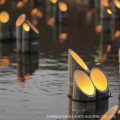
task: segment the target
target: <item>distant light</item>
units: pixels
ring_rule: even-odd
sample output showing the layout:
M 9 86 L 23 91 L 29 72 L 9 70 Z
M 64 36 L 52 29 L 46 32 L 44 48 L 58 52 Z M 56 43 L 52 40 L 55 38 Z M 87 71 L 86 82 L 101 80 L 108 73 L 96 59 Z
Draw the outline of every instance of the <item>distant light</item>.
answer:
M 95 30 L 97 34 L 101 33 L 102 29 L 102 26 L 99 24 L 98 24 L 95 29 Z
M 50 18 L 47 24 L 52 27 L 54 26 L 55 22 L 55 17 L 54 16 Z
M 102 5 L 106 7 L 110 6 L 109 5 L 109 4 L 108 0 L 101 0 Z
M 34 8 L 31 13 L 32 16 L 36 16 L 37 17 L 42 18 L 43 16 L 42 12 L 38 9 L 36 8 Z
M 9 14 L 5 11 L 4 11 L 0 13 L 0 22 L 5 23 L 9 21 Z
M 107 48 L 107 52 L 108 54 L 111 50 L 111 45 L 108 45 Z
M 30 31 L 30 28 L 28 24 L 26 23 L 23 24 L 23 29 L 26 31 Z
M 6 67 L 10 64 L 10 60 L 9 60 L 8 56 L 3 56 L 3 57 L 0 61 L 1 66 Z
M 67 37 L 67 33 L 60 33 L 59 37 L 60 41 L 60 43 L 64 43 L 66 41 Z
M 16 4 L 17 8 L 22 8 L 24 6 L 24 2 L 22 1 L 20 1 Z
M 56 2 L 57 4 L 57 0 L 50 0 L 51 2 L 55 4 Z
M 62 12 L 66 12 L 68 8 L 66 3 L 62 2 L 59 2 L 58 6 L 59 4 L 59 8 Z
M 25 81 L 26 80 L 30 79 L 30 74 L 28 74 L 24 76 Z
M 120 36 L 120 30 L 117 30 L 114 35 L 115 38 L 119 38 Z
M 111 15 L 112 13 L 111 9 L 107 9 L 107 13 Z
M 24 4 L 28 2 L 28 0 L 23 0 L 23 2 Z
M 105 62 L 108 56 L 107 54 L 104 54 L 100 60 L 100 64 L 101 63 Z
M 114 5 L 115 3 L 116 7 L 120 8 L 120 1 L 118 0 L 114 0 Z
M 4 4 L 6 0 L 0 0 L 0 5 L 3 5 Z

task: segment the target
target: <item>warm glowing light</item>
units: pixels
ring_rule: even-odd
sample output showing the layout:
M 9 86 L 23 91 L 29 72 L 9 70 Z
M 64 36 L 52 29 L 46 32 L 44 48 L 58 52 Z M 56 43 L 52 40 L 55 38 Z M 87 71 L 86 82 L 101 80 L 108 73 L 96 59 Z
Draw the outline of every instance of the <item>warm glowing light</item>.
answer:
M 28 2 L 28 0 L 23 0 L 23 2 L 24 4 Z
M 101 63 L 105 62 L 108 56 L 107 54 L 104 54 L 100 60 L 100 64 Z
M 16 26 L 19 26 L 23 24 L 26 18 L 25 14 L 23 14 L 19 16 L 16 22 Z
M 6 0 L 0 0 L 0 5 L 3 5 L 4 4 Z
M 67 33 L 61 33 L 59 36 L 60 39 L 67 39 Z
M 22 1 L 20 1 L 16 4 L 17 8 L 22 8 L 24 6 L 24 2 Z
M 42 18 L 43 16 L 42 12 L 38 9 L 36 8 L 34 8 L 31 13 L 32 16 L 36 16 L 37 17 Z
M 25 81 L 26 80 L 30 79 L 30 74 L 28 74 L 24 76 Z
M 73 58 L 81 67 L 87 71 L 89 71 L 88 67 L 87 66 L 84 62 L 74 51 L 70 50 L 70 54 Z
M 120 30 L 117 30 L 114 35 L 115 38 L 119 38 L 120 36 Z
M 97 34 L 101 33 L 102 27 L 100 24 L 98 25 L 97 25 L 95 29 L 96 33 Z
M 94 96 L 95 94 L 95 90 L 94 86 L 91 81 L 87 74 L 85 74 L 85 73 L 81 71 L 76 71 L 78 72 L 75 72 L 74 76 L 76 83 L 78 87 L 81 91 L 82 92 L 85 94 L 89 96 Z
M 51 2 L 55 4 L 56 2 L 57 4 L 57 0 L 50 0 Z
M 111 9 L 107 9 L 107 13 L 111 15 L 112 13 Z
M 90 74 L 91 78 L 91 79 L 93 82 L 97 90 L 101 92 L 106 92 L 106 91 L 108 88 L 108 83 L 107 79 L 105 75 L 100 69 L 96 68 L 92 69 Z
M 4 11 L 0 13 L 0 22 L 4 23 L 8 22 L 9 18 L 9 14 L 5 11 Z
M 109 5 L 109 4 L 108 0 L 101 0 L 102 5 L 106 7 L 110 6 Z
M 9 58 L 6 56 L 4 56 L 0 61 L 1 66 L 6 67 L 10 64 Z
M 108 54 L 111 50 L 111 45 L 108 45 L 107 48 L 107 52 Z
M 115 117 L 115 113 L 117 112 L 118 108 L 118 106 L 116 106 L 112 107 L 107 113 L 106 112 L 104 116 L 103 114 L 103 117 L 99 120 L 111 120 L 112 117 Z
M 66 3 L 62 2 L 59 2 L 58 6 L 59 4 L 59 8 L 62 12 L 66 12 L 68 8 L 67 7 Z
M 52 27 L 54 26 L 55 22 L 55 17 L 54 16 L 50 18 L 47 24 Z
M 26 23 L 23 24 L 23 29 L 26 31 L 30 31 L 30 28 L 28 24 Z
M 114 5 L 115 3 L 116 7 L 120 8 L 120 1 L 118 0 L 114 0 Z
M 95 11 L 94 7 L 93 9 L 87 12 L 87 16 L 90 17 L 92 16 Z

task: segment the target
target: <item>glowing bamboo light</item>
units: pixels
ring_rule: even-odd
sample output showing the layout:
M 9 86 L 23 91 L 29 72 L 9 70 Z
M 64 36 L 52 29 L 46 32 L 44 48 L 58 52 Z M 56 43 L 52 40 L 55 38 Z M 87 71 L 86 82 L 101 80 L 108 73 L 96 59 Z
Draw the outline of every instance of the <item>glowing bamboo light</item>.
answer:
M 108 89 L 108 81 L 106 75 L 102 72 L 103 71 L 98 68 L 93 68 L 90 73 L 90 76 L 93 83 L 97 91 L 96 92 L 96 102 L 97 100 L 96 106 L 97 110 L 96 108 L 96 114 L 101 115 L 105 113 L 108 109 L 108 98 L 109 94 Z
M 0 39 L 3 40 L 11 38 L 10 37 L 10 18 L 8 12 L 4 11 L 3 10 L 0 14 Z
M 26 19 L 26 16 L 27 15 L 23 14 L 19 16 L 16 22 L 16 38 L 17 48 L 17 52 L 22 52 L 22 43 L 23 29 L 23 25 Z
M 73 91 L 73 79 L 74 79 L 73 75 L 75 71 L 80 69 L 86 72 L 87 73 L 89 73 L 89 69 L 82 59 L 72 50 L 70 48 L 68 51 L 68 72 L 69 86 L 68 95 L 72 97 Z M 68 101 L 68 115 L 72 115 L 72 102 L 69 98 Z
M 76 71 L 75 71 L 74 75 L 73 90 L 73 100 L 77 100 L 78 101 L 73 101 L 72 104 L 72 114 L 73 116 L 77 115 L 76 116 L 78 115 L 79 117 L 80 115 L 84 116 L 84 118 L 79 118 L 80 120 L 84 119 L 89 119 L 87 118 L 86 118 L 88 114 L 89 116 L 91 115 L 95 115 L 95 101 L 94 101 L 95 99 L 96 91 L 93 84 L 90 79 L 88 75 L 82 71 L 78 70 Z M 78 120 L 78 117 L 76 118 L 71 119 L 73 120 Z M 90 117 L 89 120 L 93 120 L 94 118 L 93 116 L 91 119 Z M 90 102 L 91 101 L 93 102 Z
M 100 120 L 119 120 L 120 117 L 118 115 L 118 117 L 115 115 L 118 109 L 118 106 L 116 106 L 112 107 L 108 112 L 106 112 Z
M 29 53 L 30 49 L 30 34 L 29 36 L 30 32 L 29 34 L 30 28 L 30 26 L 26 23 L 24 23 L 23 26 L 23 32 L 22 45 L 22 52 L 25 53 Z
M 120 8 L 120 1 L 118 0 L 113 0 L 115 5 L 116 5 L 117 8 Z

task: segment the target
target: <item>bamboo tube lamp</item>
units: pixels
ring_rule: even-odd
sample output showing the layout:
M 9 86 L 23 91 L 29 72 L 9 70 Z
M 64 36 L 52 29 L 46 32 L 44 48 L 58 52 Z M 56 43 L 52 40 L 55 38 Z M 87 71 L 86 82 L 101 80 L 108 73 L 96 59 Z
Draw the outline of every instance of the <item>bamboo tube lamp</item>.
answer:
M 1 40 L 10 39 L 10 18 L 8 12 L 4 11 L 3 10 L 0 14 L 0 38 Z
M 23 32 L 22 28 L 23 30 L 23 25 L 26 19 L 26 15 L 24 14 L 23 14 L 19 16 L 16 22 L 16 38 L 17 48 L 17 52 L 22 52 L 22 37 L 23 33 L 21 32 Z
M 87 73 L 89 73 L 89 69 L 82 59 L 82 58 L 79 57 L 73 50 L 69 49 L 68 52 L 68 75 L 69 79 L 68 77 L 69 81 L 69 85 L 68 90 L 69 88 L 68 93 L 68 95 L 72 97 L 73 91 L 73 79 L 74 79 L 73 75 L 75 71 L 80 69 Z M 68 115 L 72 115 L 72 103 L 71 99 L 68 99 Z
M 28 53 L 30 50 L 30 31 L 29 33 L 30 29 L 30 26 L 26 23 L 24 23 L 23 26 L 23 32 L 22 45 L 22 52 L 24 53 Z
M 115 115 L 118 109 L 118 106 L 117 105 L 113 107 L 107 112 L 106 112 L 100 120 L 120 120 L 118 119 L 117 119 Z
M 98 68 L 93 68 L 90 73 L 90 76 L 93 83 L 97 91 L 96 92 L 96 114 L 101 115 L 105 113 L 108 109 L 108 102 L 109 94 L 108 90 L 109 92 L 108 87 L 108 81 L 106 75 L 102 72 L 103 71 Z
M 72 114 L 73 116 L 77 115 L 80 116 L 78 115 L 82 115 L 84 116 L 84 120 L 87 115 L 91 116 L 89 115 L 94 115 L 95 113 L 95 101 L 94 101 L 95 99 L 96 91 L 94 86 L 90 78 L 87 74 L 80 70 L 76 70 L 78 71 L 75 71 L 74 75 L 73 90 L 73 95 L 72 100 L 73 98 L 72 107 Z M 73 120 L 78 120 L 78 119 L 79 118 L 73 118 Z M 93 120 L 93 118 L 89 118 L 89 120 Z M 83 119 L 79 119 L 80 120 L 81 120 Z

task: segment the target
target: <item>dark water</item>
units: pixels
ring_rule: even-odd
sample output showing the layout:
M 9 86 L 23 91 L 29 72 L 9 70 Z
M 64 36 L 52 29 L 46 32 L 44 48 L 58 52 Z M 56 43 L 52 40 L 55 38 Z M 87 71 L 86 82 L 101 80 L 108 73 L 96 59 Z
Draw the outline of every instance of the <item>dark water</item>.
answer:
M 72 3 L 68 2 L 69 9 L 67 15 L 67 24 L 59 24 L 59 26 L 52 28 L 46 24 L 46 18 L 47 14 L 45 0 L 42 6 L 40 5 L 39 9 L 41 9 L 43 13 L 43 18 L 37 18 L 38 23 L 36 26 L 40 32 L 40 51 L 39 55 L 24 55 L 16 54 L 16 45 L 13 38 L 12 42 L 6 43 L 1 43 L 1 47 L 0 56 L 1 60 L 0 73 L 0 119 L 3 120 L 37 120 L 48 120 L 47 115 L 67 115 L 67 104 L 68 100 L 67 96 L 68 84 L 68 59 L 67 52 L 68 48 L 70 48 L 77 52 L 83 59 L 90 69 L 96 66 L 101 68 L 106 74 L 108 78 L 110 91 L 113 97 L 109 98 L 109 109 L 113 106 L 118 104 L 119 84 L 119 76 L 118 72 L 119 70 L 118 57 L 119 39 L 112 40 L 110 32 L 102 34 L 96 34 L 95 29 L 97 23 L 96 12 L 90 13 L 93 15 L 87 16 L 88 11 L 92 11 L 93 6 L 92 4 L 88 5 L 88 1 L 86 0 L 86 2 L 79 5 Z M 10 14 L 13 31 L 15 30 L 15 22 L 17 17 L 23 12 L 27 14 L 28 19 L 32 21 L 32 18 L 30 12 L 35 7 L 32 0 L 26 4 L 30 6 L 28 10 L 27 7 L 19 8 L 15 7 L 17 1 L 12 0 L 8 0 L 3 6 L 0 6 L 0 11 L 7 10 Z M 67 38 L 64 42 L 60 42 L 59 37 L 54 35 L 58 34 L 62 30 L 67 34 Z M 29 78 L 30 76 L 30 79 L 24 81 L 18 78 L 22 72 Z M 105 52 L 109 44 L 111 47 L 111 52 Z M 2 64 L 2 60 L 6 60 L 5 64 Z M 103 37 L 108 35 L 110 37 Z M 4 56 L 8 56 L 5 59 Z

